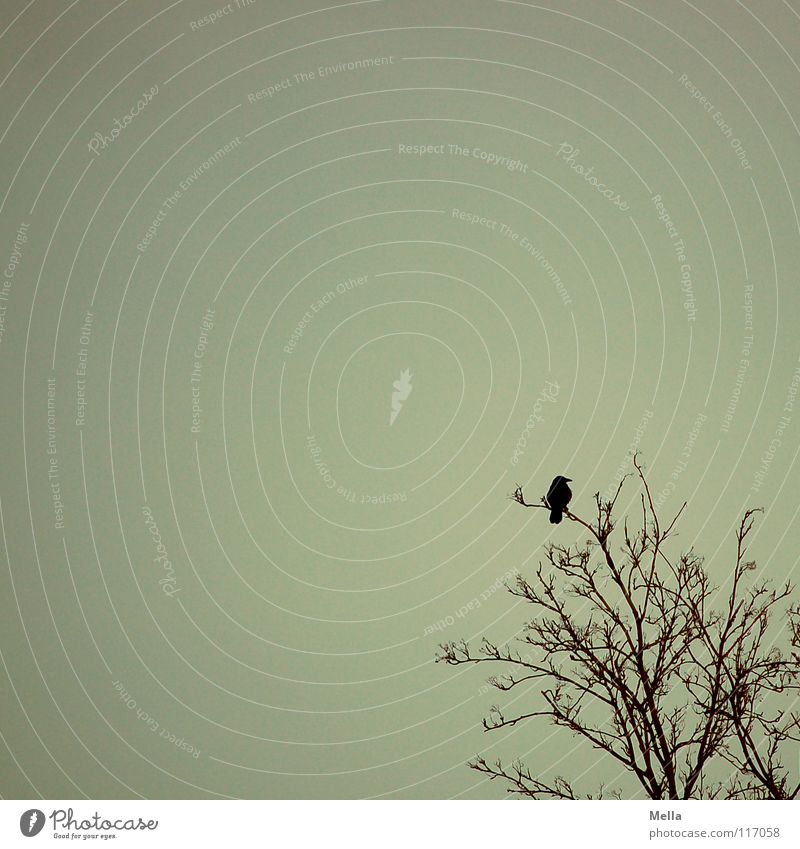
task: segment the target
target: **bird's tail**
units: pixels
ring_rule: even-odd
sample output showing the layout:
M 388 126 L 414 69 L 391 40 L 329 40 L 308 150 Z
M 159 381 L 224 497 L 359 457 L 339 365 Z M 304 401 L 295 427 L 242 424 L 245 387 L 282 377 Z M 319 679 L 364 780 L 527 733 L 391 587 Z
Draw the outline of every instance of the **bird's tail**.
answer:
M 562 510 L 559 508 L 552 508 L 550 514 L 550 523 L 557 524 L 562 521 Z

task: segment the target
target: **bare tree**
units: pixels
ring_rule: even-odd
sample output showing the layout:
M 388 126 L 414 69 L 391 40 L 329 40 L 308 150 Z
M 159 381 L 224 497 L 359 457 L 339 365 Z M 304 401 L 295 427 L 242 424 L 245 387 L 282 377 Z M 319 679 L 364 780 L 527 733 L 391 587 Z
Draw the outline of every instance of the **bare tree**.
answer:
M 540 698 L 532 711 L 507 715 L 495 705 L 482 723 L 486 731 L 502 729 L 539 716 L 566 728 L 612 758 L 636 779 L 647 797 L 654 799 L 743 798 L 792 799 L 800 795 L 800 782 L 793 784 L 782 759 L 787 743 L 800 740 L 800 717 L 794 706 L 800 686 L 800 626 L 797 609 L 787 605 L 793 587 L 773 588 L 767 580 L 747 581 L 756 564 L 745 556 L 756 510 L 747 510 L 738 526 L 736 555 L 731 576 L 721 589 L 713 585 L 700 557 L 691 550 L 671 557 L 667 544 L 686 505 L 665 526 L 660 523 L 639 458 L 633 460 L 642 487 L 640 528 L 632 530 L 624 520 L 619 547 L 611 544 L 615 508 L 625 479 L 610 500 L 595 494 L 596 516 L 590 522 L 565 509 L 565 516 L 588 531 L 587 542 L 572 547 L 549 543 L 532 582 L 518 574 L 509 591 L 534 606 L 534 617 L 517 636 L 526 653 L 484 639 L 476 653 L 464 640 L 442 644 L 436 661 L 452 664 L 495 664 L 504 670 L 488 682 L 504 693 L 533 682 L 540 684 Z M 509 767 L 478 757 L 468 765 L 491 778 L 506 781 L 510 792 L 536 798 L 577 799 L 573 785 L 562 776 L 546 782 L 518 760 Z M 776 646 L 770 625 L 772 614 L 783 613 L 790 633 L 786 650 Z M 513 497 L 523 506 L 548 508 L 547 503 L 529 504 L 518 487 Z M 781 701 L 791 703 L 783 713 Z

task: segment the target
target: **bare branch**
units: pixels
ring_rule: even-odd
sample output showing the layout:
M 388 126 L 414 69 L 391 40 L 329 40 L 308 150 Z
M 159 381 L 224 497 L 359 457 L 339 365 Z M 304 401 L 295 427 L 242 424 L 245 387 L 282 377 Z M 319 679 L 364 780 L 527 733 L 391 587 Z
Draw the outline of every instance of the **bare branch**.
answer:
M 781 695 L 800 692 L 800 605 L 787 606 L 794 588 L 748 581 L 755 564 L 745 556 L 758 509 L 747 510 L 737 528 L 734 567 L 724 595 L 711 582 L 700 557 L 692 551 L 671 554 L 666 550 L 686 507 L 685 502 L 665 526 L 660 521 L 639 454 L 633 456 L 634 472 L 622 479 L 610 499 L 594 494 L 594 516 L 590 521 L 565 508 L 564 517 L 586 529 L 589 538 L 580 545 L 548 544 L 532 579 L 517 575 L 506 589 L 532 606 L 533 616 L 514 639 L 525 652 L 484 639 L 476 653 L 463 639 L 442 644 L 436 660 L 450 665 L 488 663 L 505 668 L 487 680 L 501 693 L 541 683 L 528 709 L 508 715 L 495 704 L 482 724 L 486 731 L 513 727 L 526 720 L 546 719 L 580 737 L 624 766 L 650 798 L 798 798 L 800 783 L 791 783 L 781 757 L 786 745 L 800 743 L 800 714 L 781 708 Z M 574 787 L 561 776 L 549 783 L 536 777 L 518 760 L 507 768 L 479 757 L 469 766 L 509 785 L 509 792 L 534 798 L 576 799 Z M 634 528 L 626 517 L 616 535 L 614 510 L 627 478 L 639 479 L 641 519 Z M 524 507 L 550 509 L 544 496 L 539 503 L 527 503 L 520 485 L 510 497 Z M 777 614 L 785 624 L 785 650 L 770 625 Z

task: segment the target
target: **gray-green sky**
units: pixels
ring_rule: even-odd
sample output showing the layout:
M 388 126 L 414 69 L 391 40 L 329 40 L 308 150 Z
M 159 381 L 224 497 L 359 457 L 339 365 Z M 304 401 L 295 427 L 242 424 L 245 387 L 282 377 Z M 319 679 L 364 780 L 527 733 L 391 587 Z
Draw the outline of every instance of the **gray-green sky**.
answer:
M 433 664 L 438 641 L 514 637 L 529 613 L 500 586 L 506 574 L 535 567 L 544 543 L 582 538 L 507 499 L 517 482 L 535 500 L 556 473 L 571 476 L 577 513 L 630 469 L 630 452 L 639 447 L 665 514 L 689 501 L 678 541 L 703 553 L 717 583 L 730 573 L 735 524 L 745 507 L 764 506 L 751 552 L 777 582 L 797 576 L 800 409 L 798 156 L 800 12 L 796 2 L 415 2 L 199 2 L 6 3 L 0 18 L 0 253 L 1 507 L 0 608 L 0 790 L 4 797 L 501 797 L 505 790 L 464 767 L 475 753 L 522 755 L 541 773 L 577 775 L 582 789 L 624 781 L 615 765 L 564 732 L 533 722 L 493 736 L 483 734 L 479 721 L 498 696 L 485 690 L 482 670 Z M 635 511 L 639 493 L 631 485 L 621 503 Z

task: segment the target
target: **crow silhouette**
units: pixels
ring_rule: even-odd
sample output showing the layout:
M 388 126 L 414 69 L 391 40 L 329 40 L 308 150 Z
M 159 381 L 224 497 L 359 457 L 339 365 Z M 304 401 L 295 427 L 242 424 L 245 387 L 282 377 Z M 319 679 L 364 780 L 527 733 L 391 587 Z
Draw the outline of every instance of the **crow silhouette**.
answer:
M 554 478 L 551 484 L 546 497 L 547 504 L 551 508 L 550 517 L 550 522 L 556 524 L 561 522 L 563 511 L 571 500 L 572 493 L 567 484 L 572 480 L 560 475 Z

